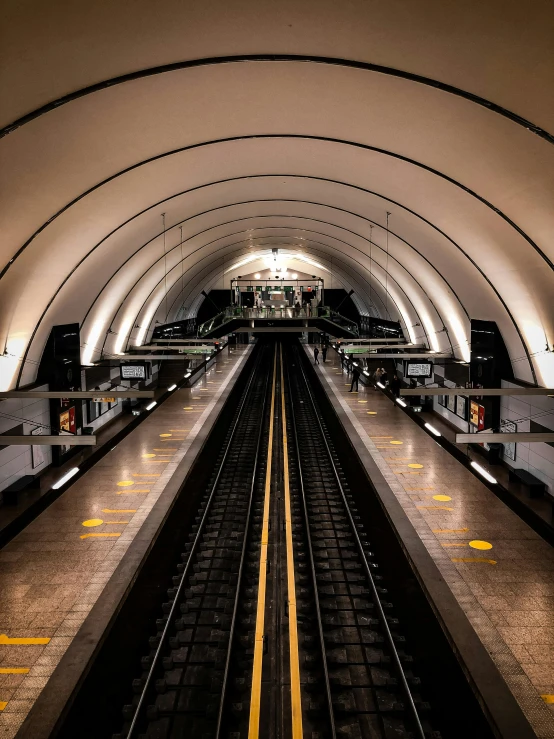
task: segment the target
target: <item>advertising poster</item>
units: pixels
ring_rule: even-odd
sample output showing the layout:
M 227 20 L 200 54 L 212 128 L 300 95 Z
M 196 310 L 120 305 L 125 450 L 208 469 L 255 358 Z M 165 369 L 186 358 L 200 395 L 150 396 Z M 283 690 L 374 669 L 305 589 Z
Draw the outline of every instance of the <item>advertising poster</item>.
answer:
M 470 424 L 477 427 L 479 424 L 479 404 L 472 400 L 470 403 L 470 416 L 469 420 Z
M 516 459 L 516 442 L 511 442 L 503 445 L 503 455 L 513 461 L 517 460 Z M 513 433 L 517 432 L 517 424 L 507 420 L 501 419 L 500 426 L 500 431 L 504 433 Z
M 456 415 L 465 420 L 467 419 L 467 398 L 463 396 L 456 396 Z
M 452 395 L 448 395 L 447 398 L 447 408 L 453 413 L 457 412 L 456 411 L 456 398 L 457 396 Z

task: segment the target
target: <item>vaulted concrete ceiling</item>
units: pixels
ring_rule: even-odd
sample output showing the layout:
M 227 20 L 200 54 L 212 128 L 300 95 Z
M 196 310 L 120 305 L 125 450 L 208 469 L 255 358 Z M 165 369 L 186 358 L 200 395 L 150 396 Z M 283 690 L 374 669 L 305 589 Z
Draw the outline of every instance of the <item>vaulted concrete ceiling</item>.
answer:
M 197 311 L 202 291 L 240 274 L 247 259 L 249 273 L 273 246 L 318 271 L 326 280 L 353 290 L 361 310 L 400 321 L 409 335 L 467 358 L 470 317 L 497 321 L 508 348 L 517 378 L 550 386 L 554 385 L 554 93 L 554 4 L 538 0 L 530 6 L 504 0 L 456 2 L 392 0 L 305 0 L 184 3 L 179 0 L 76 3 L 9 0 L 3 4 L 0 89 L 2 239 L 0 253 L 0 387 L 32 383 L 52 324 L 80 322 L 84 363 L 148 338 L 156 321 Z

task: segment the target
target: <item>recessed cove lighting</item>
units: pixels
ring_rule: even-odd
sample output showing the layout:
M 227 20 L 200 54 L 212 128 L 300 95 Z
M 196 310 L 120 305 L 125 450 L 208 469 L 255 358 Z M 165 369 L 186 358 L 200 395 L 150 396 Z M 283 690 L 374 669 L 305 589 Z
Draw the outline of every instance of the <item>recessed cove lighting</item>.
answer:
M 426 422 L 424 425 L 431 433 L 438 437 L 442 436 L 441 435 L 441 433 L 434 427 L 430 424 Z
M 189 372 L 185 374 L 184 377 L 184 378 L 188 378 L 190 377 L 192 373 L 190 372 Z
M 147 407 L 146 405 L 146 410 L 148 411 L 155 407 L 157 404 L 157 402 L 156 401 L 152 401 Z
M 52 485 L 52 489 L 56 490 L 60 488 L 68 481 L 73 477 L 79 472 L 79 468 L 75 467 L 68 471 L 62 478 Z
M 385 389 L 385 385 L 380 382 L 375 383 L 382 389 Z
M 366 370 L 363 370 L 363 374 L 367 376 L 369 376 L 370 373 Z
M 493 484 L 497 484 L 497 480 L 493 476 L 489 474 L 487 470 L 486 470 L 477 463 L 472 460 L 471 467 L 472 467 L 489 482 Z
M 176 389 L 178 385 L 174 384 L 169 387 L 168 386 L 168 391 L 172 391 Z
M 396 398 L 396 403 L 403 407 L 407 407 L 407 404 L 400 398 Z

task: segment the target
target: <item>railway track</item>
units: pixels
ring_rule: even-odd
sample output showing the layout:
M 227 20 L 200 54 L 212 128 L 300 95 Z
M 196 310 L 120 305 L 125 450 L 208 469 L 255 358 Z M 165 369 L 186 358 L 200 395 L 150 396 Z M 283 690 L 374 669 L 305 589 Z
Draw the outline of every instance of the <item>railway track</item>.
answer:
M 142 663 L 142 674 L 133 682 L 134 700 L 124 708 L 125 723 L 117 739 L 221 739 L 255 739 L 262 737 L 384 739 L 411 739 L 436 738 L 425 718 L 429 708 L 419 695 L 420 686 L 385 587 L 343 471 L 306 376 L 298 348 L 262 344 L 214 469 L 177 569 Z

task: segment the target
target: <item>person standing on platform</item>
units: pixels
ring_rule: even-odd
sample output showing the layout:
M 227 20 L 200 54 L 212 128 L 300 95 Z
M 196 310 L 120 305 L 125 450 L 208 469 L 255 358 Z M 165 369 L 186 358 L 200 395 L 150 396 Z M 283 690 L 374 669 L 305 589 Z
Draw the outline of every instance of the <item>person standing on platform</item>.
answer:
M 296 317 L 299 317 L 300 315 L 301 310 L 301 306 L 298 300 L 297 300 L 294 307 Z
M 384 369 L 386 368 L 381 368 L 381 375 L 380 382 L 384 385 L 386 385 L 388 380 L 388 375 L 386 370 Z
M 325 343 L 322 348 L 322 357 L 324 364 L 326 360 L 327 350 L 327 346 Z
M 341 362 L 341 368 L 344 369 L 344 354 L 341 350 L 339 353 L 340 360 Z
M 319 364 L 318 358 L 319 352 L 319 350 L 317 346 L 314 349 L 314 364 Z
M 395 374 L 391 382 L 390 383 L 390 388 L 392 393 L 395 398 L 399 397 L 401 384 L 399 379 L 397 375 Z
M 377 391 L 378 387 L 377 383 L 379 383 L 381 379 L 381 376 L 382 372 L 380 368 L 377 368 L 374 373 L 373 375 L 374 385 L 374 390 Z
M 351 387 L 349 391 L 350 392 L 354 392 L 354 385 L 355 387 L 355 392 L 358 392 L 358 384 L 360 373 L 358 366 L 355 363 L 352 368 L 352 378 Z

